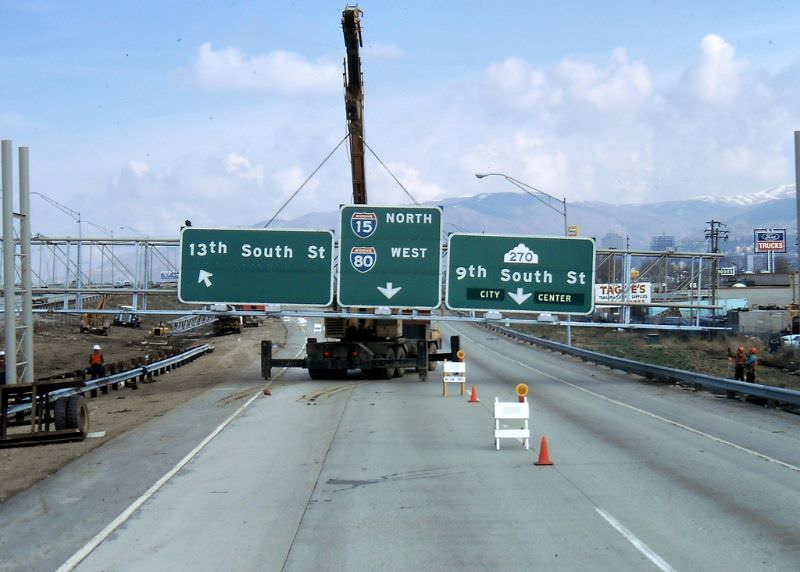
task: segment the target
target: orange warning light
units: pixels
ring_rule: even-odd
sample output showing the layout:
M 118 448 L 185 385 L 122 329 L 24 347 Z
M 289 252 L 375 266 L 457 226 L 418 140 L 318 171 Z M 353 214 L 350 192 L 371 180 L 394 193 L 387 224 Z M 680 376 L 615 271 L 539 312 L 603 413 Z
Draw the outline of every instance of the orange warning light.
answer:
M 515 388 L 515 390 L 516 394 L 520 397 L 525 397 L 528 393 L 528 387 L 526 384 L 520 383 Z
M 456 354 L 457 359 L 461 361 L 463 361 L 465 357 L 465 353 L 463 350 L 459 350 Z

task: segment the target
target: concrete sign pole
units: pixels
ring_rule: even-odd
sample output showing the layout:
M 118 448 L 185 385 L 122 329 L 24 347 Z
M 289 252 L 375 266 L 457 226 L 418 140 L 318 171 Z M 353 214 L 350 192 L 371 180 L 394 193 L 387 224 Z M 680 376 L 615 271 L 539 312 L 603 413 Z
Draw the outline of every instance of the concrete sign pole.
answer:
M 796 242 L 797 252 L 798 270 L 797 274 L 798 278 L 796 281 L 798 286 L 798 293 L 795 299 L 796 302 L 800 303 L 800 131 L 795 130 L 794 135 L 795 163 L 796 187 L 796 211 L 797 215 L 796 226 Z
M 2 192 L 3 252 L 5 330 L 6 383 L 10 385 L 16 383 L 16 349 L 15 280 L 14 265 L 15 243 L 13 224 L 12 154 L 12 141 L 3 139 L 0 145 L 0 155 L 2 159 Z

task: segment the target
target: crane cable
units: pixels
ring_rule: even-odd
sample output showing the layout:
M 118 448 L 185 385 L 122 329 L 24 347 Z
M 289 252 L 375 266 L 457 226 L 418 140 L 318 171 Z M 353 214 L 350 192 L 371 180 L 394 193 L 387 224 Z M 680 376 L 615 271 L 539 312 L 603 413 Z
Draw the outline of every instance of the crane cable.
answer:
M 330 158 L 342 144 L 345 141 L 349 138 L 349 133 L 344 136 L 322 161 L 303 182 L 287 199 L 263 227 L 263 228 L 267 228 L 277 217 L 314 176 L 319 170 Z
M 392 172 L 388 167 L 381 159 L 372 149 L 366 141 L 361 136 L 361 139 L 365 147 L 366 147 L 379 163 L 389 174 L 416 206 L 420 204 Z

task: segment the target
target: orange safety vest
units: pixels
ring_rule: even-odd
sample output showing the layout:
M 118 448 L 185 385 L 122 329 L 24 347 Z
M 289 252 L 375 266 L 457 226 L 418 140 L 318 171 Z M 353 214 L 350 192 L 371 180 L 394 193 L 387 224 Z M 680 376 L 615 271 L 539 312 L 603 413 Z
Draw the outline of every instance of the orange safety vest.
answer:
M 102 365 L 103 363 L 103 358 L 102 353 L 98 352 L 93 352 L 90 356 L 90 364 L 93 365 Z

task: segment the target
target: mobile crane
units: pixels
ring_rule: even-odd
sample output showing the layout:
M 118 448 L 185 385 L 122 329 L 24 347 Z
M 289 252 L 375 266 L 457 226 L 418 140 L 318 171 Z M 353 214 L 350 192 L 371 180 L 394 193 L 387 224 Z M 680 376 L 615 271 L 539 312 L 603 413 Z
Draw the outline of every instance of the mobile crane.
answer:
M 346 376 L 348 370 L 361 370 L 365 376 L 387 379 L 404 375 L 407 370 L 416 370 L 421 379 L 425 379 L 428 371 L 434 371 L 437 362 L 447 359 L 455 361 L 459 348 L 459 336 L 451 337 L 450 351 L 440 353 L 441 335 L 428 319 L 403 319 L 326 317 L 324 321 L 326 341 L 320 341 L 316 338 L 307 338 L 305 359 L 272 358 L 272 342 L 266 339 L 262 343 L 262 376 L 269 380 L 272 367 L 307 367 L 311 379 L 338 378 Z M 346 6 L 342 15 L 342 25 L 346 50 L 344 65 L 344 92 L 349 144 L 353 195 L 353 204 L 367 204 L 367 196 L 364 159 L 363 82 L 359 49 L 363 46 L 361 31 L 361 10 L 356 6 Z M 359 313 L 367 313 L 368 309 L 360 309 Z

